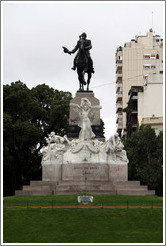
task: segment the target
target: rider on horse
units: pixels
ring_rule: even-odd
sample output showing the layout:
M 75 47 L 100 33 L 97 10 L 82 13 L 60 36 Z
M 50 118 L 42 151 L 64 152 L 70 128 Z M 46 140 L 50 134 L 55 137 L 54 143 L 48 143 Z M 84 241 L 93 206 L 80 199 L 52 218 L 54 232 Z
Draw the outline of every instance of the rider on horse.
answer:
M 93 62 L 91 58 L 89 50 L 92 48 L 91 41 L 92 40 L 87 40 L 86 37 L 87 37 L 86 33 L 82 33 L 79 37 L 79 41 L 78 39 L 77 44 L 73 50 L 71 51 L 66 52 L 70 54 L 75 53 L 78 49 L 78 51 L 74 59 L 74 63 L 72 69 L 74 70 L 76 69 L 76 65 L 77 59 L 79 55 L 80 51 L 81 53 L 81 48 L 83 47 L 85 53 L 88 59 L 92 73 L 94 73 Z

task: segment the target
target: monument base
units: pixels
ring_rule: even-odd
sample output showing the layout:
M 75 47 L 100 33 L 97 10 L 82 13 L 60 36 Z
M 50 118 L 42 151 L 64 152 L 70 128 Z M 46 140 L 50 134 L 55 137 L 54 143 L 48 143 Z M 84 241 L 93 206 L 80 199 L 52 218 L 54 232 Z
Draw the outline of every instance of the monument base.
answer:
M 43 181 L 31 181 L 29 186 L 23 186 L 23 190 L 19 191 L 15 191 L 15 195 L 37 195 L 60 194 L 67 194 L 65 195 L 74 194 L 104 194 L 135 195 L 155 195 L 155 191 L 148 190 L 147 186 L 141 186 L 139 181 L 127 181 L 127 165 L 119 164 L 120 165 L 108 164 L 91 164 L 86 163 L 82 164 L 61 164 L 53 165 L 51 164 L 43 165 Z
M 43 175 L 42 180 L 45 181 L 87 181 L 108 181 L 112 182 L 117 181 L 127 181 L 128 179 L 128 174 L 127 165 L 125 164 L 100 164 L 85 163 L 81 164 L 55 164 L 57 165 L 49 164 L 43 165 Z

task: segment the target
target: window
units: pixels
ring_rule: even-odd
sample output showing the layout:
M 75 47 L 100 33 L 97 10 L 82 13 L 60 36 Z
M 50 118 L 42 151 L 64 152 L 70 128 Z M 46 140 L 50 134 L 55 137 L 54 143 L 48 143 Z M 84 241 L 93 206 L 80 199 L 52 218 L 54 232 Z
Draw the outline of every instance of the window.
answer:
M 143 58 L 147 60 L 151 58 L 149 57 L 152 55 L 148 54 L 144 54 Z
M 149 69 L 153 70 L 157 67 L 154 65 L 148 64 L 146 64 L 143 66 L 144 70 L 151 70 Z
M 151 59 L 156 59 L 156 55 L 155 54 L 151 54 L 151 58 L 150 56 Z
M 118 94 L 122 94 L 122 87 L 118 87 L 117 92 Z
M 144 79 L 148 79 L 148 74 L 145 74 L 144 77 Z
M 118 120 L 118 125 L 122 125 L 122 119 L 120 117 Z
M 144 70 L 150 70 L 151 65 L 147 64 L 148 65 L 144 65 Z
M 148 78 L 148 74 L 146 74 L 143 76 L 144 80 L 144 86 L 147 86 Z
M 157 54 L 156 57 L 156 59 L 159 59 L 159 54 Z
M 153 70 L 157 67 L 153 65 L 151 67 L 152 71 Z

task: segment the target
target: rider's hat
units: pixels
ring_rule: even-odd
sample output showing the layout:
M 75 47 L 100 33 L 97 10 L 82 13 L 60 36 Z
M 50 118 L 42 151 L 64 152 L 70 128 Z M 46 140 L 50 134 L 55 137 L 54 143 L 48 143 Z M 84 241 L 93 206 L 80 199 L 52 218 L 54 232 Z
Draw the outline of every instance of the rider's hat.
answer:
M 83 36 L 87 37 L 87 35 L 84 31 L 81 36 Z

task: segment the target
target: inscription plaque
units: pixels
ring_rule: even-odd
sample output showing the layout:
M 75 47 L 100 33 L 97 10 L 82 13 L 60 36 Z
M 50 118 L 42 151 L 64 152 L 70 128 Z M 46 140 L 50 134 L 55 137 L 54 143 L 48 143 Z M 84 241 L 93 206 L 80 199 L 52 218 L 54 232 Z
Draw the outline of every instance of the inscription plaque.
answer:
M 85 205 L 89 203 L 93 203 L 93 196 L 79 196 L 77 197 L 78 203 L 83 203 Z
M 109 180 L 109 176 L 108 165 L 106 164 L 89 164 L 85 163 L 87 164 L 62 164 L 62 180 L 97 180 L 101 181 L 101 180 L 105 181 Z

